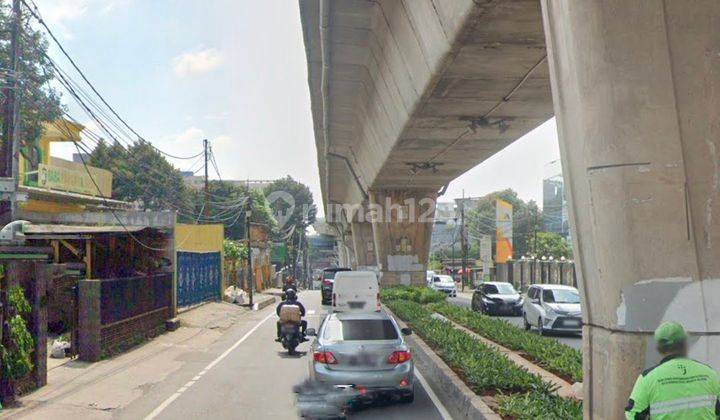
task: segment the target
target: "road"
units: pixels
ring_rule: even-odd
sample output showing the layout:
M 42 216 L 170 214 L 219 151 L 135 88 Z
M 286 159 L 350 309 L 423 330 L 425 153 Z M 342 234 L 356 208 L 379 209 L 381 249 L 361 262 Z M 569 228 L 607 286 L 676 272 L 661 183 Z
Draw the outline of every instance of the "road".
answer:
M 307 378 L 309 355 L 305 353 L 310 343 L 301 344 L 299 356 L 289 357 L 274 340 L 276 333 L 276 318 L 273 307 L 254 314 L 255 320 L 231 332 L 216 348 L 207 350 L 217 356 L 209 362 L 198 363 L 187 369 L 183 369 L 182 378 L 170 378 L 163 382 L 175 384 L 175 388 L 167 385 L 155 390 L 142 401 L 132 405 L 118 414 L 123 418 L 169 419 L 186 418 L 273 418 L 282 419 L 297 418 L 292 387 Z M 415 401 L 411 404 L 371 408 L 354 414 L 350 418 L 417 419 L 443 419 L 441 412 L 423 387 L 417 382 Z M 309 327 L 317 328 L 325 311 L 320 305 L 319 291 L 300 293 L 300 299 L 306 307 Z
M 580 336 L 570 335 L 562 335 L 555 334 L 548 336 L 561 343 L 576 349 L 581 350 L 582 346 L 582 340 Z M 471 305 L 471 300 L 469 297 L 460 296 L 447 299 L 452 303 L 469 309 Z M 518 317 L 498 316 L 497 318 L 502 319 L 520 328 L 523 328 L 523 322 L 522 317 Z

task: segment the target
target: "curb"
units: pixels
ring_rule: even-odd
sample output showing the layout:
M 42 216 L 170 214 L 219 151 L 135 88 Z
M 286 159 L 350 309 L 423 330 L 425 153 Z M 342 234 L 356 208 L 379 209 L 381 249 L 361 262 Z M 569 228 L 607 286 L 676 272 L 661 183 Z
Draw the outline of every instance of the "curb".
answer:
M 256 299 L 253 310 L 261 310 L 266 307 L 275 304 L 276 300 L 276 296 L 267 296 L 267 297 L 261 300 L 260 299 Z
M 440 398 L 454 419 L 501 420 L 500 416 L 496 413 L 483 401 L 481 397 L 473 392 L 445 362 L 417 335 L 406 336 L 406 342 L 411 349 L 416 367 L 420 369 L 432 389 Z M 392 316 L 402 328 L 408 325 L 385 306 L 385 311 Z

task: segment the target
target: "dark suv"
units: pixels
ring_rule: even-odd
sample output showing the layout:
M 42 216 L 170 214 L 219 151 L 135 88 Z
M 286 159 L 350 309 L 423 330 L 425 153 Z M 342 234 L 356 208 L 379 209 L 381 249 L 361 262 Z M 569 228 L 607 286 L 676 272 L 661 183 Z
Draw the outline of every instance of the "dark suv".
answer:
M 321 285 L 321 304 L 327 305 L 331 304 L 334 279 L 337 272 L 346 271 L 351 271 L 351 269 L 349 268 L 331 267 L 333 268 L 325 268 L 322 272 L 320 279 Z

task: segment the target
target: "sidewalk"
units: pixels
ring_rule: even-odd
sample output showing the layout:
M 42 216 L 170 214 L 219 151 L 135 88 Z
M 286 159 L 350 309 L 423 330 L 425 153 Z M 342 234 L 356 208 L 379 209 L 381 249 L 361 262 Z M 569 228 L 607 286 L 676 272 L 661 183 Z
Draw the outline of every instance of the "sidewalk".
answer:
M 222 338 L 225 332 L 253 314 L 249 309 L 224 302 L 211 302 L 179 315 L 182 324 L 179 329 L 162 335 L 121 355 L 95 363 L 90 363 L 73 360 L 52 368 L 48 373 L 48 385 L 19 399 L 19 406 L 3 410 L 0 417 L 11 417 L 70 419 L 86 418 L 101 419 L 113 417 L 115 413 L 146 394 L 152 388 L 193 361 L 194 357 L 206 353 L 209 347 Z

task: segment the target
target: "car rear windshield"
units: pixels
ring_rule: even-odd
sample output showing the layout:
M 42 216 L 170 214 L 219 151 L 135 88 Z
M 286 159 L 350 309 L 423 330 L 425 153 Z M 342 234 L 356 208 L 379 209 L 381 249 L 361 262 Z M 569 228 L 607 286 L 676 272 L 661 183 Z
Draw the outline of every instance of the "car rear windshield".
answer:
M 393 340 L 398 338 L 397 330 L 390 320 L 363 320 L 357 319 L 349 320 L 329 319 L 324 334 L 324 338 L 331 341 L 355 341 L 378 340 Z

